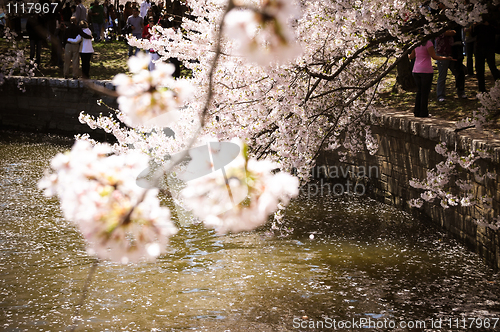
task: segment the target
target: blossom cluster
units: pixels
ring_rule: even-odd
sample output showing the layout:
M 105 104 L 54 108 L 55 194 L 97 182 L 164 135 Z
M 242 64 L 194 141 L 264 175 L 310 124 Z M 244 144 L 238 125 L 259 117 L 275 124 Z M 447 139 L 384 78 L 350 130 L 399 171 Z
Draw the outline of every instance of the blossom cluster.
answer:
M 111 134 L 116 138 L 116 142 L 111 145 L 112 151 L 117 154 L 121 154 L 126 153 L 131 150 L 139 151 L 147 155 L 157 163 L 164 163 L 173 154 L 180 152 L 186 147 L 185 142 L 192 132 L 194 127 L 199 125 L 197 118 L 190 109 L 185 109 L 179 115 L 179 121 L 172 124 L 166 129 L 158 126 L 140 126 L 136 128 L 132 128 L 122 125 L 128 122 L 128 117 L 120 111 L 116 110 L 116 118 L 112 113 L 107 116 L 101 115 L 96 117 L 82 112 L 79 117 L 80 122 L 87 125 L 93 129 L 99 128 Z M 76 135 L 77 140 L 84 140 L 96 145 L 100 143 L 90 138 L 90 134 Z M 175 132 L 175 137 L 171 134 Z
M 19 75 L 28 77 L 29 78 L 34 76 L 34 71 L 38 65 L 33 60 L 27 61 L 22 48 L 20 48 L 16 39 L 18 35 L 13 31 L 11 31 L 8 27 L 4 29 L 4 35 L 3 37 L 8 44 L 10 44 L 8 50 L 0 52 L 0 86 L 4 83 L 5 79 L 11 77 L 14 73 L 18 72 Z M 20 79 L 18 82 L 18 88 L 24 93 L 25 89 Z
M 279 169 L 279 165 L 266 160 L 258 161 L 248 157 L 246 144 L 233 139 L 233 143 L 240 145 L 240 154 L 220 172 L 211 172 L 206 176 L 189 181 L 187 186 L 181 193 L 185 205 L 210 228 L 214 228 L 220 235 L 230 232 L 250 231 L 264 224 L 268 219 L 269 215 L 277 209 L 279 204 L 287 205 L 290 199 L 298 195 L 298 179 L 288 173 L 280 172 L 273 174 L 273 170 Z M 200 167 L 212 170 L 214 166 L 212 161 L 208 160 L 200 165 L 200 158 L 192 154 L 193 159 L 191 168 L 196 168 L 198 172 L 206 173 Z M 212 159 L 218 159 L 217 155 L 220 151 L 212 150 Z
M 184 80 L 174 80 L 172 76 L 176 68 L 171 64 L 163 63 L 158 63 L 153 71 L 149 71 L 148 67 L 151 61 L 150 56 L 141 52 L 137 57 L 131 57 L 128 61 L 129 69 L 134 75 L 131 77 L 125 74 L 119 74 L 114 77 L 113 82 L 119 95 L 118 100 L 120 110 L 128 117 L 125 120 L 126 124 L 133 127 L 148 125 L 166 126 L 176 121 L 179 117 L 177 112 L 178 108 L 182 107 L 191 95 L 191 85 Z
M 456 122 L 457 129 L 467 128 L 474 127 L 481 130 L 486 122 L 489 115 L 497 112 L 500 108 L 500 81 L 497 80 L 492 88 L 487 92 L 479 93 L 477 96 L 481 104 L 480 108 L 476 110 L 473 110 L 473 116 L 461 120 Z
M 427 172 L 426 179 L 422 180 L 414 179 L 410 180 L 410 185 L 415 188 L 425 190 L 421 193 L 420 198 L 412 199 L 408 202 L 411 207 L 421 208 L 424 202 L 432 202 L 436 199 L 440 200 L 440 205 L 446 209 L 453 206 L 460 206 L 467 207 L 481 204 L 485 210 L 491 210 L 491 198 L 486 196 L 479 197 L 473 192 L 474 187 L 472 181 L 481 183 L 489 179 L 496 179 L 496 173 L 488 172 L 480 173 L 479 168 L 476 163 L 479 159 L 484 159 L 491 158 L 491 155 L 486 151 L 475 149 L 469 152 L 467 155 L 461 156 L 455 151 L 449 151 L 445 143 L 442 142 L 435 147 L 435 151 L 447 159 L 437 164 L 435 168 Z M 472 173 L 473 177 L 465 180 L 458 178 L 453 182 L 453 180 L 458 173 L 458 169 Z M 455 185 L 457 189 L 453 194 L 451 188 Z
M 235 41 L 238 52 L 249 59 L 262 65 L 267 65 L 275 61 L 285 61 L 294 59 L 299 54 L 301 50 L 295 39 L 294 32 L 291 28 L 289 21 L 299 17 L 300 12 L 294 1 L 284 0 L 265 0 L 260 8 L 253 8 L 246 6 L 240 6 L 230 11 L 225 17 L 224 23 L 225 23 L 228 36 Z
M 146 190 L 138 187 L 135 180 L 137 176 L 148 164 L 148 158 L 144 154 L 132 151 L 122 155 L 109 155 L 111 151 L 110 146 L 103 144 L 93 146 L 88 142 L 80 140 L 76 142 L 71 151 L 64 154 L 58 154 L 51 162 L 52 173 L 47 173 L 39 182 L 39 187 L 48 196 L 59 196 L 64 217 L 74 223 L 88 243 L 88 253 L 102 259 L 107 259 L 124 264 L 145 259 L 153 259 L 165 252 L 169 237 L 177 232 L 170 218 L 170 212 L 168 208 L 160 206 L 157 196 L 158 189 Z

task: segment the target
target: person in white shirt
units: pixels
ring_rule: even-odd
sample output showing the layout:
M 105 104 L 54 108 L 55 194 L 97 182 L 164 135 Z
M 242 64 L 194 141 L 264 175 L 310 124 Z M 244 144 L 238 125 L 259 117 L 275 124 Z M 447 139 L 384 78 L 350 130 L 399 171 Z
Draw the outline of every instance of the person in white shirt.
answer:
M 140 5 L 140 16 L 143 18 L 147 15 L 148 9 L 151 8 L 151 4 L 150 4 L 149 0 L 144 0 Z
M 68 42 L 78 44 L 76 43 L 80 43 L 80 47 L 79 50 L 81 62 L 82 72 L 82 76 L 85 80 L 90 78 L 90 65 L 91 57 L 94 51 L 92 44 L 92 39 L 88 39 L 84 38 L 79 34 L 75 39 L 68 38 Z M 79 25 L 83 32 L 91 36 L 91 32 L 86 21 L 82 20 Z

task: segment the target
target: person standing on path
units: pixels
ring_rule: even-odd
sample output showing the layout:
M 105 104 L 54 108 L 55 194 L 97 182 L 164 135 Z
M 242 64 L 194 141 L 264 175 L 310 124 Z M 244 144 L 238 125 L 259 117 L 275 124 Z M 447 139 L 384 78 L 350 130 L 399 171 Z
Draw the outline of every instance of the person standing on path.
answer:
M 70 42 L 71 39 L 75 39 L 79 34 L 80 30 L 76 24 L 76 18 L 71 16 L 69 27 L 65 31 L 65 39 L 64 76 L 65 78 L 69 78 L 70 72 L 70 66 L 72 69 L 72 75 L 73 79 L 77 79 L 79 74 L 79 44 Z
M 80 45 L 79 50 L 81 62 L 82 72 L 82 76 L 85 80 L 90 78 L 90 62 L 92 55 L 94 51 L 92 45 L 92 39 L 83 38 L 80 33 L 76 38 L 72 39 L 68 39 L 68 42 L 73 43 Z M 79 25 L 82 30 L 84 34 L 90 35 L 91 32 L 86 21 L 81 21 Z
M 473 58 L 475 46 L 476 37 L 472 35 L 472 31 L 473 25 L 474 24 L 470 23 L 464 28 L 465 41 L 465 45 L 466 45 L 465 49 L 467 61 L 466 59 L 467 73 L 468 76 L 473 76 L 475 75 L 474 68 L 474 58 Z
M 144 24 L 143 19 L 139 14 L 139 9 L 137 8 L 133 8 L 133 14 L 127 18 L 127 25 L 131 26 L 132 32 L 132 36 L 138 38 L 136 39 L 141 39 L 142 37 L 142 32 L 144 28 Z M 139 48 L 135 47 L 135 52 L 133 51 L 134 47 L 130 45 L 129 44 L 129 49 L 128 53 L 129 57 L 133 55 L 135 55 L 139 52 Z
M 495 61 L 495 48 L 496 28 L 490 23 L 491 19 L 487 18 L 483 18 L 483 22 L 473 27 L 473 34 L 476 38 L 475 57 L 475 62 L 476 74 L 478 82 L 478 88 L 479 92 L 486 92 L 485 77 L 485 61 L 488 65 L 493 77 L 495 80 L 500 79 L 500 71 L 497 69 Z
M 147 14 L 149 8 L 150 10 L 151 6 L 151 5 L 149 0 L 144 0 L 140 5 L 140 13 L 139 15 L 144 19 Z
M 446 81 L 448 70 L 449 68 L 455 77 L 455 79 L 458 98 L 466 99 L 467 97 L 465 93 L 465 73 L 463 65 L 463 45 L 460 31 L 452 30 L 448 30 L 436 38 L 435 43 L 435 51 L 439 56 L 450 57 L 454 58 L 455 61 L 447 60 L 437 60 L 438 69 L 437 92 L 437 100 L 440 102 L 444 102 L 446 97 Z
M 148 24 L 144 27 L 142 35 L 142 38 L 145 39 L 151 40 L 152 36 L 153 37 L 151 29 L 155 26 L 153 17 L 149 17 L 148 20 Z M 155 69 L 155 65 L 156 61 L 160 59 L 160 57 L 157 52 L 156 53 L 154 49 L 150 49 L 149 51 L 150 55 L 150 63 L 148 66 L 148 70 L 151 71 Z
M 38 68 L 40 68 L 41 62 L 41 57 L 42 41 L 46 38 L 45 34 L 44 23 L 42 19 L 39 14 L 35 13 L 35 14 L 29 17 L 26 26 L 26 30 L 29 37 L 30 47 L 30 60 L 37 64 Z
M 436 55 L 433 44 L 430 40 L 413 50 L 409 57 L 415 60 L 413 71 L 413 75 L 417 86 L 417 92 L 415 101 L 414 112 L 415 117 L 429 117 L 428 108 L 428 102 L 432 84 L 433 74 L 434 73 L 431 59 L 438 60 L 453 60 L 451 56 L 440 56 Z
M 100 5 L 98 0 L 95 0 L 93 4 L 91 5 L 90 9 L 92 21 L 94 36 L 96 42 L 100 42 L 101 38 L 101 31 L 103 27 L 104 23 L 104 10 L 102 6 Z

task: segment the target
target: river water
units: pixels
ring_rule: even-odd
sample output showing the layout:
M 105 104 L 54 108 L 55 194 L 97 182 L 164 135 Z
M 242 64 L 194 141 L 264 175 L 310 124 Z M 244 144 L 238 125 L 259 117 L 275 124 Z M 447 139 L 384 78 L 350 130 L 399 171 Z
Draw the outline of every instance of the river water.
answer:
M 170 251 L 155 262 L 123 266 L 105 262 L 99 263 L 80 315 L 77 331 L 327 331 L 340 326 L 366 331 L 360 324 L 371 324 L 372 331 L 456 331 L 469 329 L 500 331 L 500 278 L 474 254 L 430 225 L 394 208 L 364 197 L 332 197 L 297 198 L 287 209 L 285 230 L 272 234 L 267 226 L 258 231 L 234 235 L 218 236 L 198 225 L 183 225 L 171 244 Z M 0 144 L 0 331 L 67 331 L 93 259 L 86 254 L 82 238 L 70 223 L 61 216 L 57 200 L 45 198 L 35 186 L 54 154 L 70 147 L 68 140 L 55 137 L 2 133 Z

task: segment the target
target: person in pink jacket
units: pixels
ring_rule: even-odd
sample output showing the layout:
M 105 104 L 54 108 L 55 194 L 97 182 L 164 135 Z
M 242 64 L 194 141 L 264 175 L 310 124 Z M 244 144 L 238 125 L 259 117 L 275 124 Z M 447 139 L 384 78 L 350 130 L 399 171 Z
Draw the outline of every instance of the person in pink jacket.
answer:
M 434 47 L 432 42 L 429 40 L 422 45 L 414 49 L 410 55 L 410 59 L 415 59 L 415 63 L 413 69 L 413 76 L 416 83 L 417 89 L 414 112 L 415 117 L 429 117 L 428 108 L 428 101 L 432 83 L 434 70 L 433 69 L 431 59 L 438 60 L 455 60 L 450 56 L 440 56 L 435 53 Z

